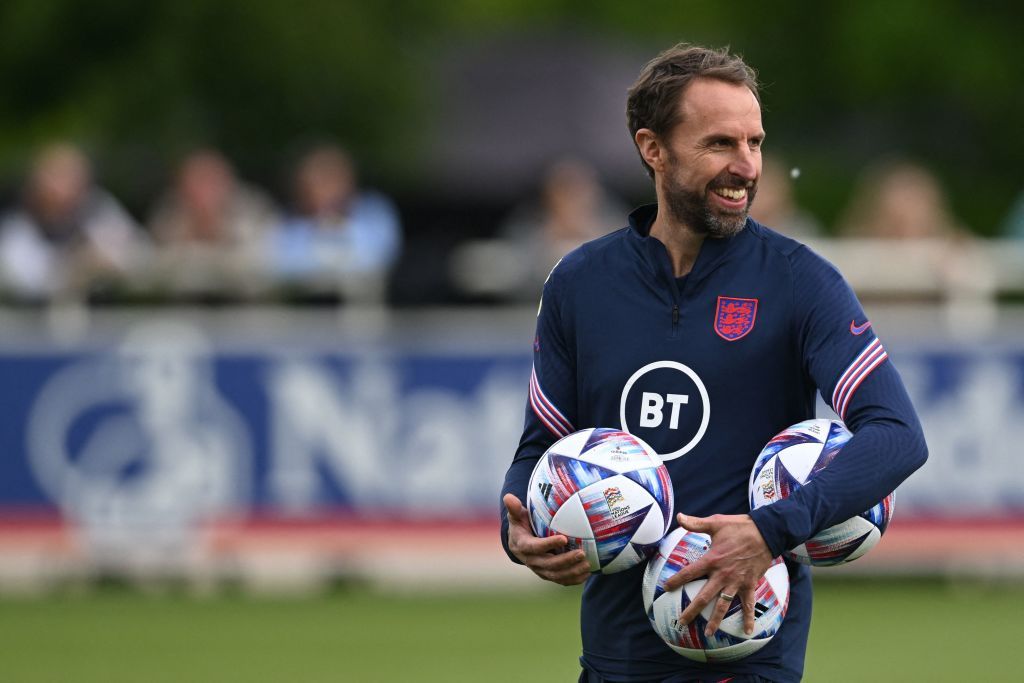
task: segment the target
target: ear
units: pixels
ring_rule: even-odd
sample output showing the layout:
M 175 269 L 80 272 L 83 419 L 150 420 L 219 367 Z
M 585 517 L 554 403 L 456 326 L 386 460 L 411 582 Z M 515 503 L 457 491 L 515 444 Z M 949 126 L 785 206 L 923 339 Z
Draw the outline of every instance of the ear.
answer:
M 657 135 L 651 130 L 647 128 L 641 128 L 635 134 L 634 139 L 639 152 L 644 161 L 656 172 L 660 173 L 664 172 L 666 157 L 666 151 Z

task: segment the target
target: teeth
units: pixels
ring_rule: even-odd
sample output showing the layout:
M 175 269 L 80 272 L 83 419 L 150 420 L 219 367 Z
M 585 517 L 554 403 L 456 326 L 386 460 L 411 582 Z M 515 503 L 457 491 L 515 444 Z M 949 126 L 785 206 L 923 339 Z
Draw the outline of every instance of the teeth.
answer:
M 716 188 L 714 191 L 721 196 L 735 200 L 743 199 L 746 196 L 747 192 L 745 188 Z

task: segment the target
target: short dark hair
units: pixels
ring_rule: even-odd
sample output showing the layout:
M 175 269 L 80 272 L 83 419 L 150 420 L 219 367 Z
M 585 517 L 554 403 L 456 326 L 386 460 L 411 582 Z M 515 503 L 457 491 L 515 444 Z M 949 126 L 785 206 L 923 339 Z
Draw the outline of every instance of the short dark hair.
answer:
M 679 121 L 679 101 L 686 87 L 694 80 L 700 78 L 714 79 L 748 87 L 760 104 L 760 99 L 756 72 L 739 57 L 728 52 L 728 48 L 712 49 L 685 43 L 679 43 L 656 56 L 643 67 L 637 79 L 629 89 L 626 107 L 627 124 L 635 145 L 635 135 L 639 129 L 648 128 L 660 137 L 666 136 Z M 653 171 L 641 156 L 641 160 L 648 174 L 653 178 Z

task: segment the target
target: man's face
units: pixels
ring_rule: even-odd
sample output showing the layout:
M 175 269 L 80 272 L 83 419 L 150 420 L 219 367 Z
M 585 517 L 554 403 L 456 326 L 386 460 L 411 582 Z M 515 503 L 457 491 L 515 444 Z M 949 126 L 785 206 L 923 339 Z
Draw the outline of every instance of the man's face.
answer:
M 681 119 L 665 139 L 666 165 L 660 179 L 662 199 L 673 219 L 683 223 L 696 233 L 716 237 L 729 237 L 739 232 L 744 226 L 761 171 L 761 145 L 764 138 L 760 108 L 754 95 L 746 86 L 710 79 L 698 79 L 688 86 L 680 100 Z

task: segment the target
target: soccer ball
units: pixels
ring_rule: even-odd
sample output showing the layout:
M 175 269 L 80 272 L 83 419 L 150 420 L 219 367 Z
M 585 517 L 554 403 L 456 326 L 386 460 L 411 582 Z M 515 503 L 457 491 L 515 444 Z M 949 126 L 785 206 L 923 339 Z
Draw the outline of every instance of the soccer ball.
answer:
M 694 580 L 673 591 L 666 591 L 664 585 L 666 580 L 701 557 L 710 549 L 711 539 L 707 534 L 692 532 L 680 527 L 666 536 L 646 569 L 642 586 L 644 606 L 654 630 L 671 649 L 689 659 L 702 662 L 729 662 L 746 657 L 766 645 L 779 629 L 788 608 L 789 594 L 789 573 L 781 558 L 776 558 L 756 587 L 755 624 L 753 633 L 749 635 L 744 631 L 742 606 L 739 597 L 734 598 L 717 630 L 709 637 L 703 634 L 716 605 L 713 600 L 689 625 L 681 625 L 678 618 L 707 582 L 704 578 Z
M 560 534 L 567 537 L 569 549 L 583 548 L 593 572 L 614 573 L 639 564 L 653 553 L 666 532 L 672 519 L 673 490 L 669 474 L 656 452 L 640 439 L 625 432 L 604 428 L 592 428 L 578 431 L 559 440 L 548 449 L 535 466 L 529 485 L 527 506 L 534 533 L 540 537 Z
M 827 419 L 814 419 L 798 423 L 782 431 L 767 444 L 759 455 L 751 472 L 749 483 L 750 506 L 752 510 L 786 498 L 811 480 L 831 463 L 852 435 L 841 422 Z M 891 519 L 895 496 L 890 492 L 882 501 L 865 512 L 821 531 L 804 543 L 786 552 L 786 556 L 800 563 L 815 566 L 830 566 L 852 561 L 862 556 L 876 545 Z

